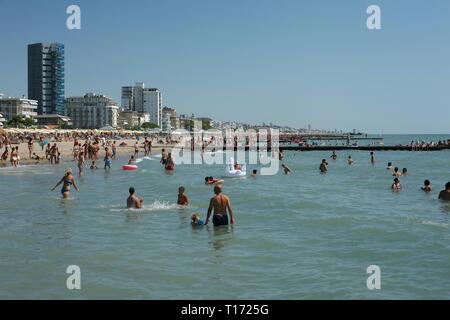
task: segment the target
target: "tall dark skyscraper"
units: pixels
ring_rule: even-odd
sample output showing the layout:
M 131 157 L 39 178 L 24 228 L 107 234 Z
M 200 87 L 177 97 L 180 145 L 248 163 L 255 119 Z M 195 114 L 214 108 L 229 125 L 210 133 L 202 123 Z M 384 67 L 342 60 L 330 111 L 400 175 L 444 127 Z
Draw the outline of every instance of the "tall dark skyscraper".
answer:
M 28 98 L 33 99 L 38 101 L 38 114 L 57 114 L 64 115 L 64 97 L 65 93 L 64 82 L 64 45 L 59 43 L 54 43 L 48 44 L 44 43 L 28 44 Z

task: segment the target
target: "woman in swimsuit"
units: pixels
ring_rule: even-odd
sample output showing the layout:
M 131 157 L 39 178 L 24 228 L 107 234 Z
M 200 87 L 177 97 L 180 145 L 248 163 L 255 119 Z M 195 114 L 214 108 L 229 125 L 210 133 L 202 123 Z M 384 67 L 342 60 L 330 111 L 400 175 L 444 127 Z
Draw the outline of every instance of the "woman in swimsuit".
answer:
M 63 199 L 67 199 L 70 195 L 70 186 L 73 185 L 75 189 L 79 192 L 79 189 L 72 174 L 72 169 L 68 168 L 65 173 L 64 177 L 51 189 L 52 191 L 57 188 L 60 184 L 64 184 L 63 185 L 61 192 Z
M 34 142 L 32 137 L 30 137 L 28 142 L 29 158 L 30 159 L 32 159 L 32 155 L 34 146 Z

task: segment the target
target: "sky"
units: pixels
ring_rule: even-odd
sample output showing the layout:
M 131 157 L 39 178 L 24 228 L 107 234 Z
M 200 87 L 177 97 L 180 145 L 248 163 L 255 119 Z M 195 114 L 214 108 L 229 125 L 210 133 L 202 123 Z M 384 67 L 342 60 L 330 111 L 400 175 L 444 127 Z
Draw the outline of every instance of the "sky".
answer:
M 25 1 L 20 0 L 0 0 L 0 92 L 12 96 L 27 94 L 27 44 L 39 42 L 60 42 L 65 44 L 66 97 L 92 92 L 108 95 L 120 103 L 121 87 L 141 81 L 148 87 L 157 87 L 163 92 L 163 106 L 175 107 L 178 112 L 211 117 L 218 120 L 254 123 L 274 123 L 302 129 L 311 123 L 312 128 L 349 131 L 354 129 L 373 134 L 406 133 L 450 133 L 450 1 L 362 0 L 176 0 L 153 1 L 149 0 L 109 1 L 105 0 L 74 1 L 56 0 Z M 68 30 L 66 7 L 76 3 L 81 9 L 81 30 Z M 381 30 L 368 30 L 366 8 L 373 3 L 381 8 Z

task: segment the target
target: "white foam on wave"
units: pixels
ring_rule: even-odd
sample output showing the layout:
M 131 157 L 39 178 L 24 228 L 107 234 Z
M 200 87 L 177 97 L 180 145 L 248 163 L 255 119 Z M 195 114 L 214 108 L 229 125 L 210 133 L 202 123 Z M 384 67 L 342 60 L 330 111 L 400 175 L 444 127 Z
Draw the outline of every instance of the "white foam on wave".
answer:
M 425 225 L 437 226 L 440 227 L 447 228 L 449 227 L 449 223 L 442 223 L 431 221 L 425 220 L 424 219 L 421 223 Z
M 136 159 L 136 163 L 139 163 L 145 160 L 155 161 L 153 160 L 156 160 L 151 158 L 151 157 L 144 157 Z
M 110 211 L 115 212 L 124 212 L 128 211 L 145 212 L 158 211 L 162 211 L 178 209 L 182 208 L 184 208 L 176 204 L 165 201 L 156 200 L 149 204 L 145 204 L 145 200 L 141 209 L 128 208 L 118 207 L 117 206 L 111 209 Z

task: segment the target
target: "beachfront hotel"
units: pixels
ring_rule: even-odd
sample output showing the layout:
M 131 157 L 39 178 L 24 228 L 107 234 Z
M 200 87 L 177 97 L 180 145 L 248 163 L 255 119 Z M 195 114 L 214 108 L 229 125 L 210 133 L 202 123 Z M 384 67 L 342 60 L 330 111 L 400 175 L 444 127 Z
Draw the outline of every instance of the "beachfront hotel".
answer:
M 116 128 L 118 125 L 118 112 L 119 108 L 114 100 L 103 95 L 98 95 L 94 93 L 87 93 L 83 96 L 73 97 L 69 97 L 65 99 L 65 113 L 71 120 L 74 128 L 85 129 L 98 129 L 106 127 Z
M 150 116 L 150 122 L 154 123 L 161 127 L 162 125 L 162 95 L 160 90 L 156 88 L 145 88 L 144 82 L 136 82 L 134 86 L 126 86 L 122 87 L 121 107 L 125 110 L 134 111 L 140 113 L 148 113 Z
M 10 97 L 5 97 L 0 94 L 0 112 L 5 120 L 6 121 L 13 119 L 16 115 L 21 115 L 28 118 L 37 116 L 38 101 L 36 100 L 22 98 Z
M 39 115 L 57 114 L 64 115 L 64 96 L 65 92 L 64 81 L 64 45 L 59 43 L 36 43 L 28 45 L 28 98 L 34 100 L 38 101 L 37 111 Z

